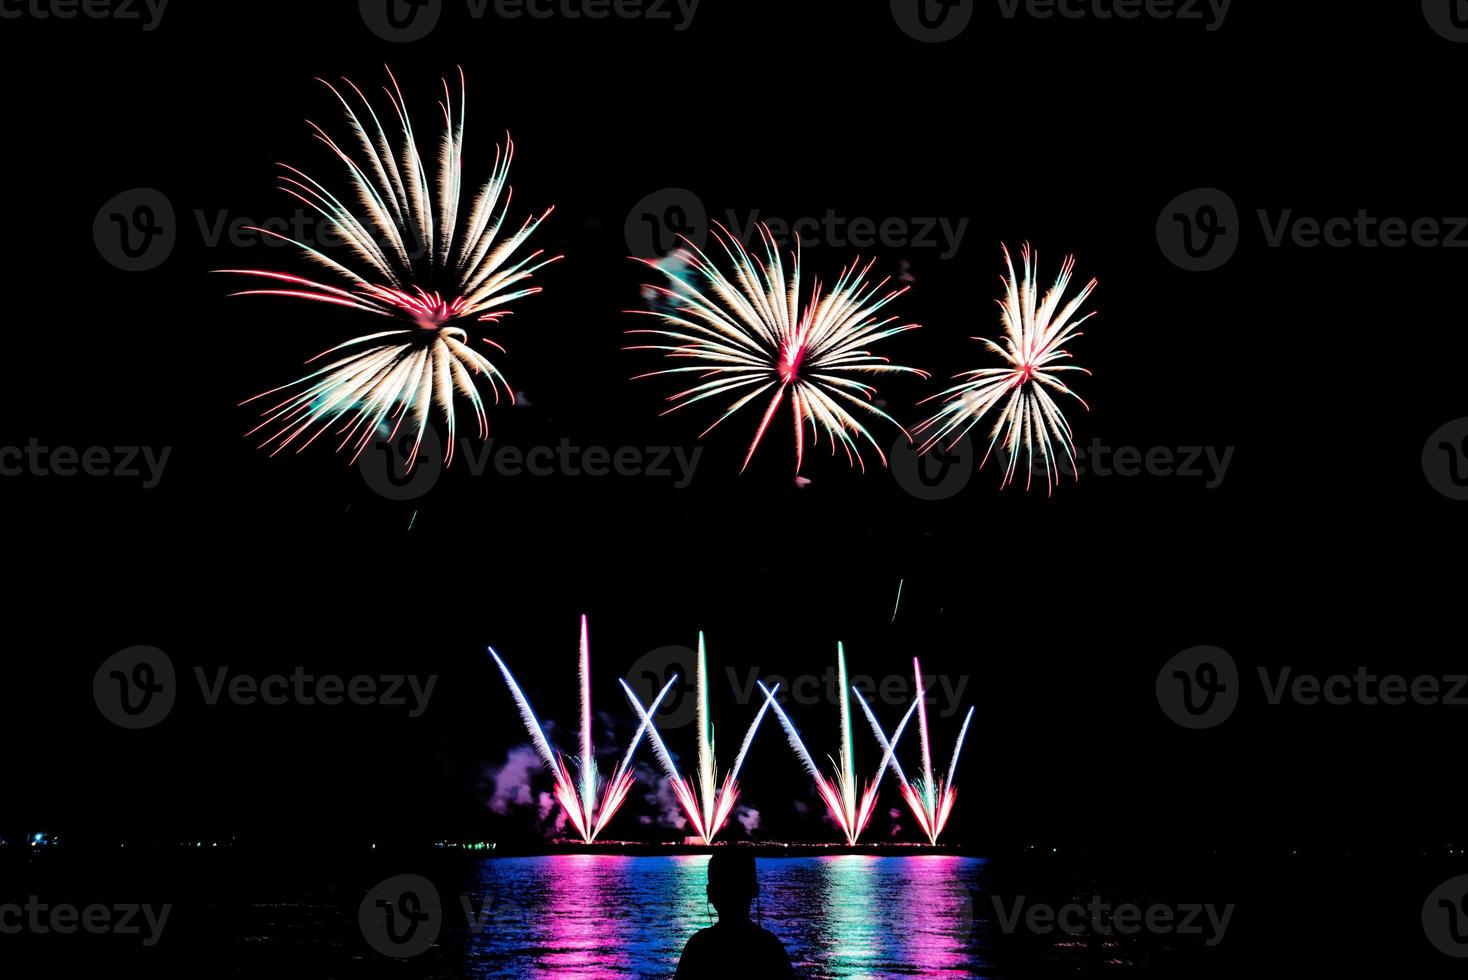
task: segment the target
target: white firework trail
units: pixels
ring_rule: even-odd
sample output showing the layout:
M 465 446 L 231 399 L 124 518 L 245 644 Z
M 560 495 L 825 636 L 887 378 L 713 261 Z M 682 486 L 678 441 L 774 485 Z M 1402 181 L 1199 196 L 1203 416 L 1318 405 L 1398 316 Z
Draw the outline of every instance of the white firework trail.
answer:
M 1030 488 L 1037 459 L 1044 472 L 1048 494 L 1058 482 L 1062 454 L 1078 478 L 1072 428 L 1051 392 L 1086 403 L 1060 379 L 1063 372 L 1091 373 L 1069 362 L 1072 356 L 1062 345 L 1083 335 L 1078 328 L 1095 313 L 1076 315 L 1098 283 L 1094 278 L 1070 301 L 1064 298 L 1074 266 L 1074 257 L 1066 256 L 1054 286 L 1039 299 L 1036 281 L 1037 260 L 1027 243 L 1022 250 L 1023 277 L 1017 277 L 1007 246 L 1003 250 L 1009 274 L 1003 281 L 1006 296 L 999 302 L 1005 333 L 1002 343 L 974 337 L 1004 361 L 1006 366 L 968 371 L 954 377 L 963 381 L 924 401 L 943 398 L 943 407 L 913 430 L 924 439 L 918 451 L 923 454 L 941 442 L 953 445 L 993 410 L 998 410 L 982 464 L 986 462 L 996 443 L 1003 437 L 1002 450 L 1007 456 L 1001 488 L 1013 482 L 1022 449 L 1026 457 L 1026 489 Z
M 347 168 L 352 188 L 345 201 L 302 170 L 281 163 L 281 189 L 317 213 L 345 249 L 339 260 L 312 246 L 267 229 L 250 229 L 298 247 L 309 261 L 331 273 L 337 284 L 279 271 L 252 269 L 219 270 L 264 280 L 268 285 L 232 295 L 289 297 L 347 308 L 392 320 L 392 326 L 347 340 L 308 360 L 329 362 L 291 383 L 250 398 L 244 404 L 286 392 L 248 435 L 268 432 L 261 445 L 273 455 L 293 446 L 299 453 L 328 431 L 354 459 L 384 430 L 394 439 L 405 424 L 414 438 L 407 468 L 414 467 L 430 417 L 436 411 L 446 426 L 445 461 L 452 462 L 456 436 L 455 398 L 467 399 L 473 407 L 481 440 L 488 435 L 488 422 L 478 383 L 486 382 L 498 404 L 501 385 L 512 403 L 515 395 L 496 366 L 470 345 L 469 324 L 496 321 L 509 314 L 508 304 L 541 290 L 524 284 L 536 271 L 559 259 L 537 250 L 516 259 L 517 252 L 553 208 L 502 236 L 512 195 L 507 182 L 515 146 L 507 135 L 503 148 L 497 146 L 491 175 L 462 215 L 465 78 L 460 70 L 458 106 L 445 79 L 440 105 L 444 124 L 433 174 L 420 152 L 403 95 L 391 71 L 385 93 L 398 126 L 391 135 L 360 88 L 345 78 L 339 86 L 322 79 L 344 110 L 356 157 L 313 122 L 313 133 Z M 502 351 L 496 342 L 482 337 L 484 344 Z

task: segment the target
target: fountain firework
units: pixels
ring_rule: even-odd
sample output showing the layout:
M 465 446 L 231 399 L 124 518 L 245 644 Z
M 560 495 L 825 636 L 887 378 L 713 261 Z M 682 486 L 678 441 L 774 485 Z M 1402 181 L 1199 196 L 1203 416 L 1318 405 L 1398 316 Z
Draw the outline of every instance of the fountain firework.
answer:
M 903 722 L 916 710 L 918 715 L 923 769 L 923 774 L 911 782 L 907 779 L 896 759 L 892 758 L 892 767 L 902 785 L 902 794 L 931 844 L 935 844 L 947 822 L 956 799 L 954 783 L 959 755 L 974 712 L 972 706 L 967 712 L 954 749 L 946 779 L 934 782 L 930 743 L 919 658 L 914 657 L 914 669 L 917 695 Z M 876 737 L 890 755 L 902 730 L 901 724 L 889 742 L 874 715 L 865 703 L 861 702 Z
M 580 756 L 576 763 L 578 779 L 573 780 L 570 768 L 562 756 L 552 748 L 528 701 L 506 665 L 493 648 L 488 649 L 505 679 L 538 754 L 555 779 L 555 797 L 585 844 L 593 842 L 624 802 L 634 780 L 630 767 L 633 756 L 650 724 L 645 718 L 610 781 L 602 783 L 593 748 L 588 628 L 587 617 L 581 617 L 579 670 L 580 690 Z M 656 711 L 676 680 L 676 676 L 669 680 L 653 702 L 652 711 Z
M 886 745 L 883 758 L 875 776 L 858 796 L 851 725 L 850 699 L 853 688 L 849 685 L 843 644 L 838 643 L 838 663 L 841 748 L 838 759 L 831 760 L 835 771 L 834 780 L 823 774 L 801 739 L 794 725 L 778 703 L 773 700 L 774 692 L 760 685 L 786 732 L 790 744 L 815 782 L 818 792 L 834 820 L 845 836 L 848 845 L 854 845 L 869 822 L 874 811 L 880 783 L 887 768 L 894 760 L 895 744 L 912 713 L 910 709 L 891 742 Z
M 696 671 L 696 721 L 698 728 L 698 757 L 697 780 L 689 779 L 680 773 L 652 720 L 662 695 L 646 710 L 625 681 L 621 681 L 625 693 L 639 715 L 678 800 L 695 832 L 692 836 L 705 845 L 711 843 L 726 822 L 738 797 L 737 778 L 756 732 L 773 700 L 773 691 L 766 691 L 766 699 L 746 733 L 732 768 L 725 776 L 722 786 L 718 786 L 714 734 L 709 705 L 706 649 L 704 635 L 699 633 Z

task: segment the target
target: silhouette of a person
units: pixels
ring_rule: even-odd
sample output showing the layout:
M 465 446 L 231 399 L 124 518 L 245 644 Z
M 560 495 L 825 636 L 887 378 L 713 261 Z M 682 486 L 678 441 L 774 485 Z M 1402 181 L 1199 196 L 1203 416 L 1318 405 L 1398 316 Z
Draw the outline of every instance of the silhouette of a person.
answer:
M 674 980 L 705 980 L 724 977 L 755 978 L 759 980 L 793 980 L 795 975 L 787 953 L 778 938 L 750 919 L 750 906 L 759 890 L 754 857 L 747 852 L 725 848 L 714 851 L 708 866 L 707 898 L 720 915 L 717 924 L 699 931 L 687 941 Z

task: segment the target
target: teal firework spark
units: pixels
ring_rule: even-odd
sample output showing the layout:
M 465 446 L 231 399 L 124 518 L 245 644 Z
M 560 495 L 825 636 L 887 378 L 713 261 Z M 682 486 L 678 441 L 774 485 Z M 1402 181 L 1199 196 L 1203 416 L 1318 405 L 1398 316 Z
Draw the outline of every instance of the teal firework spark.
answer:
M 341 198 L 301 170 L 282 164 L 281 189 L 324 218 L 324 231 L 341 243 L 337 256 L 267 229 L 251 229 L 295 246 L 339 280 L 336 285 L 288 273 L 253 269 L 222 270 L 276 284 L 233 294 L 295 298 L 338 306 L 386 318 L 391 326 L 338 344 L 308 361 L 330 358 L 326 365 L 289 384 L 247 400 L 290 392 L 263 413 L 263 420 L 249 435 L 271 430 L 261 445 L 274 455 L 292 446 L 299 452 L 328 431 L 355 458 L 381 433 L 394 439 L 406 421 L 414 444 L 407 465 L 414 466 L 430 416 L 436 412 L 446 423 L 445 460 L 451 463 L 455 441 L 455 398 L 471 402 L 482 439 L 489 429 L 477 383 L 486 381 L 498 403 L 501 384 L 512 402 L 514 395 L 496 366 L 471 346 L 467 327 L 474 322 L 496 322 L 509 313 L 507 304 L 541 290 L 523 285 L 536 271 L 561 257 L 544 258 L 540 249 L 516 259 L 520 247 L 552 210 L 527 219 L 513 232 L 503 227 L 512 197 L 507 181 L 515 146 L 507 137 L 503 149 L 497 146 L 490 177 L 472 201 L 463 201 L 464 80 L 461 72 L 457 107 L 445 80 L 440 105 L 444 129 L 437 145 L 436 173 L 424 162 L 397 79 L 384 91 L 397 124 L 391 136 L 362 90 L 345 78 L 342 88 L 322 80 L 344 109 L 356 156 L 312 122 L 313 133 L 348 169 L 351 190 Z
M 848 264 L 828 292 L 817 279 L 804 296 L 799 248 L 788 280 L 780 251 L 768 227 L 758 226 L 767 259 L 760 261 L 721 226 L 712 233 L 734 270 L 726 273 L 700 249 L 687 241 L 680 253 L 690 268 L 638 259 L 667 276 L 669 286 L 649 286 L 658 298 L 658 310 L 632 311 L 662 319 L 658 328 L 631 330 L 629 334 L 650 336 L 661 341 L 628 349 L 661 351 L 668 359 L 689 364 L 637 376 L 692 375 L 696 384 L 669 397 L 673 404 L 665 414 L 708 399 L 733 399 L 704 434 L 751 403 L 764 405 L 763 415 L 743 462 L 746 469 L 780 408 L 788 401 L 792 411 L 797 475 L 803 462 L 807 426 L 817 441 L 824 431 L 834 453 L 841 446 L 850 464 L 864 467 L 861 454 L 864 442 L 886 464 L 885 454 L 862 420 L 880 419 L 901 430 L 896 420 L 874 404 L 876 388 L 858 378 L 901 373 L 928 376 L 917 369 L 895 365 L 867 349 L 874 344 L 919 326 L 881 315 L 885 307 L 907 291 L 908 286 L 882 294 L 889 280 L 867 281 L 874 262 Z

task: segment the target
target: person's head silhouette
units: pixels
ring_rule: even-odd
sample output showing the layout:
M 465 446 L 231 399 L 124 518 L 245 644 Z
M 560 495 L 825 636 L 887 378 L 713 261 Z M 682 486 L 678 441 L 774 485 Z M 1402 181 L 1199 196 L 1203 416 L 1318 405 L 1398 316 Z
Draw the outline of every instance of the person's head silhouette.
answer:
M 788 954 L 779 939 L 750 918 L 750 907 L 759 894 L 755 860 L 748 850 L 726 845 L 714 849 L 707 866 L 707 898 L 718 913 L 718 923 L 700 930 L 688 940 L 680 960 L 675 980 L 706 980 L 713 977 L 758 977 L 764 980 L 793 980 L 794 974 Z
M 719 914 L 721 920 L 749 920 L 749 908 L 759 891 L 754 857 L 746 851 L 729 848 L 714 850 L 709 860 L 708 871 L 707 898 Z

